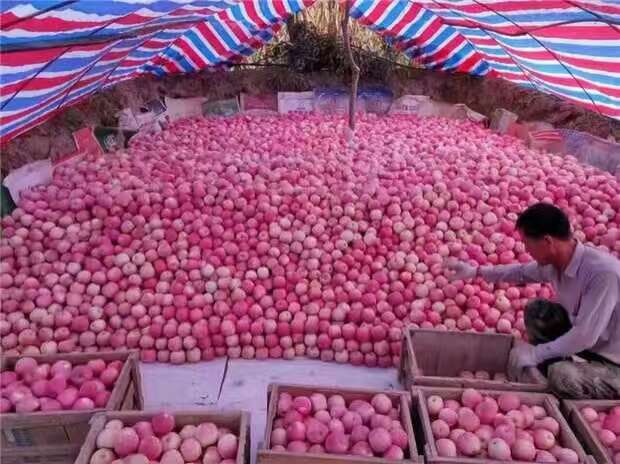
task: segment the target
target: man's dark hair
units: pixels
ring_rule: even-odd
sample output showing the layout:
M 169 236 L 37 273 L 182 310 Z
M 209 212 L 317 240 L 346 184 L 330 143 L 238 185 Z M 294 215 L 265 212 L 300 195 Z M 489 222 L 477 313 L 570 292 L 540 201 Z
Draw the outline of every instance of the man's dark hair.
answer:
M 555 206 L 548 203 L 540 202 L 529 207 L 519 215 L 516 226 L 527 237 L 536 239 L 540 239 L 546 235 L 563 240 L 568 240 L 571 236 L 571 229 L 569 220 L 566 214 L 560 209 Z

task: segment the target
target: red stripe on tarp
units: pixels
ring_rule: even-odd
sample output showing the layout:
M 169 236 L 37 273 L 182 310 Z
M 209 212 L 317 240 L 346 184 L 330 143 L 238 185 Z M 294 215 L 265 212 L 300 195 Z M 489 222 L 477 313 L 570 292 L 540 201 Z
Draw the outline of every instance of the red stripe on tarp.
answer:
M 572 2 L 588 10 L 591 10 L 601 12 L 608 14 L 620 14 L 620 5 L 608 4 L 594 4 L 590 1 L 585 2 L 576 0 Z
M 189 57 L 192 62 L 194 63 L 200 68 L 207 66 L 207 61 L 198 54 L 187 41 L 191 40 L 184 37 L 180 37 L 175 43 L 178 48 L 182 49 L 185 55 Z
M 62 93 L 58 93 L 25 109 L 21 109 L 18 113 L 2 116 L 0 119 L 0 124 L 9 124 L 15 121 L 23 118 L 35 112 L 43 107 L 51 104 L 55 104 L 62 99 Z
M 39 63 L 43 65 L 55 59 L 70 49 L 67 47 L 55 47 L 53 48 L 29 51 L 21 51 L 9 53 L 3 53 L 1 56 L 1 62 L 2 66 L 15 67 L 20 67 L 26 64 L 30 65 Z
M 460 64 L 458 66 L 456 69 L 460 72 L 469 72 L 477 66 L 483 61 L 485 61 L 474 49 L 473 53 Z
M 106 20 L 92 21 L 83 21 L 63 19 L 52 16 L 44 18 L 33 17 L 2 28 L 7 30 L 18 29 L 39 34 L 66 32 L 93 29 L 101 26 L 107 22 Z
M 366 16 L 366 20 L 370 24 L 375 24 L 388 8 L 392 2 L 382 2 L 384 1 L 378 3 L 372 11 Z
M 284 18 L 289 15 L 289 12 L 287 11 L 285 6 L 283 0 L 273 0 L 272 3 L 277 14 L 280 18 Z
M 615 63 L 604 61 L 597 61 L 579 57 L 569 56 L 560 52 L 555 52 L 556 56 L 560 59 L 560 61 L 578 68 L 587 69 L 593 72 L 603 71 L 620 75 L 620 63 Z
M 41 76 L 24 81 L 21 81 L 8 85 L 2 87 L 3 93 L 10 94 L 18 90 L 23 91 L 30 91 L 43 90 L 60 85 L 74 78 L 77 73 L 48 77 Z
M 533 37 L 551 38 L 573 40 L 579 43 L 579 38 L 591 40 L 620 40 L 620 31 L 617 30 L 604 23 L 588 25 L 581 24 L 567 24 L 559 26 L 546 27 L 532 33 Z
M 248 16 L 260 29 L 262 29 L 270 25 L 262 19 L 258 13 L 256 9 L 253 1 L 243 3 Z
M 218 15 L 220 20 L 226 24 L 226 25 L 238 40 L 238 41 L 243 42 L 250 40 L 250 36 L 244 32 L 243 28 L 240 27 L 234 19 L 229 17 L 230 16 L 228 10 L 220 15 Z
M 431 25 L 424 30 L 418 37 L 414 39 L 418 46 L 423 46 L 422 44 L 427 41 L 436 34 L 443 25 L 439 18 L 434 18 L 431 23 Z M 427 44 L 427 46 L 431 44 Z
M 202 23 L 197 28 L 201 35 L 205 40 L 214 50 L 217 55 L 223 55 L 227 53 L 227 50 L 224 43 L 221 40 L 210 27 L 208 23 Z
M 430 58 L 438 63 L 445 61 L 455 49 L 459 47 L 464 41 L 463 37 L 459 34 L 457 34 L 444 45 L 436 52 L 432 54 Z
M 407 11 L 399 21 L 389 29 L 385 31 L 391 35 L 399 35 L 405 27 L 409 26 L 422 9 L 418 4 L 412 4 Z

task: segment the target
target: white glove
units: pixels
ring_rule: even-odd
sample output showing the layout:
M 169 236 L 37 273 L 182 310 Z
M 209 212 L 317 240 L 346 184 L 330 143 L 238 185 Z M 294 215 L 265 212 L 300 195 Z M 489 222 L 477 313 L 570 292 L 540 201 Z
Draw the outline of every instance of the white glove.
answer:
M 531 344 L 520 341 L 516 341 L 509 355 L 509 371 L 516 373 L 527 367 L 536 366 L 538 363 L 536 358 L 535 347 Z
M 453 260 L 450 260 L 445 262 L 444 266 L 450 271 L 448 278 L 450 281 L 459 280 L 467 280 L 476 277 L 477 273 L 477 267 L 472 266 L 465 262 Z

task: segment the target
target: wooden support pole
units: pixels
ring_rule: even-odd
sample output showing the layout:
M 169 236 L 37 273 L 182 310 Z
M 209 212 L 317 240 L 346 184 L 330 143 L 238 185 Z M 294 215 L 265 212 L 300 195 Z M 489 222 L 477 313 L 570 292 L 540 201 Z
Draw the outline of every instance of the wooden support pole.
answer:
M 355 62 L 350 42 L 349 17 L 351 2 L 350 0 L 345 0 L 345 9 L 342 21 L 342 26 L 344 46 L 349 60 L 352 72 L 352 76 L 351 91 L 349 105 L 349 127 L 351 131 L 355 131 L 355 119 L 357 96 L 357 92 L 360 72 L 360 68 Z

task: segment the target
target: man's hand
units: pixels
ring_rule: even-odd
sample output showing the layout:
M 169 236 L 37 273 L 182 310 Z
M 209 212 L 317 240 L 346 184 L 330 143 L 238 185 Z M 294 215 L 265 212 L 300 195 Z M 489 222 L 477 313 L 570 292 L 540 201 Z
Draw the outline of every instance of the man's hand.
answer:
M 459 280 L 467 280 L 476 277 L 477 273 L 477 268 L 468 264 L 465 262 L 454 260 L 446 260 L 444 263 L 444 267 L 449 271 L 448 278 L 450 281 Z
M 534 345 L 520 341 L 516 341 L 509 355 L 509 372 L 516 374 L 520 374 L 523 369 L 527 367 L 532 367 L 538 365 L 536 358 Z

